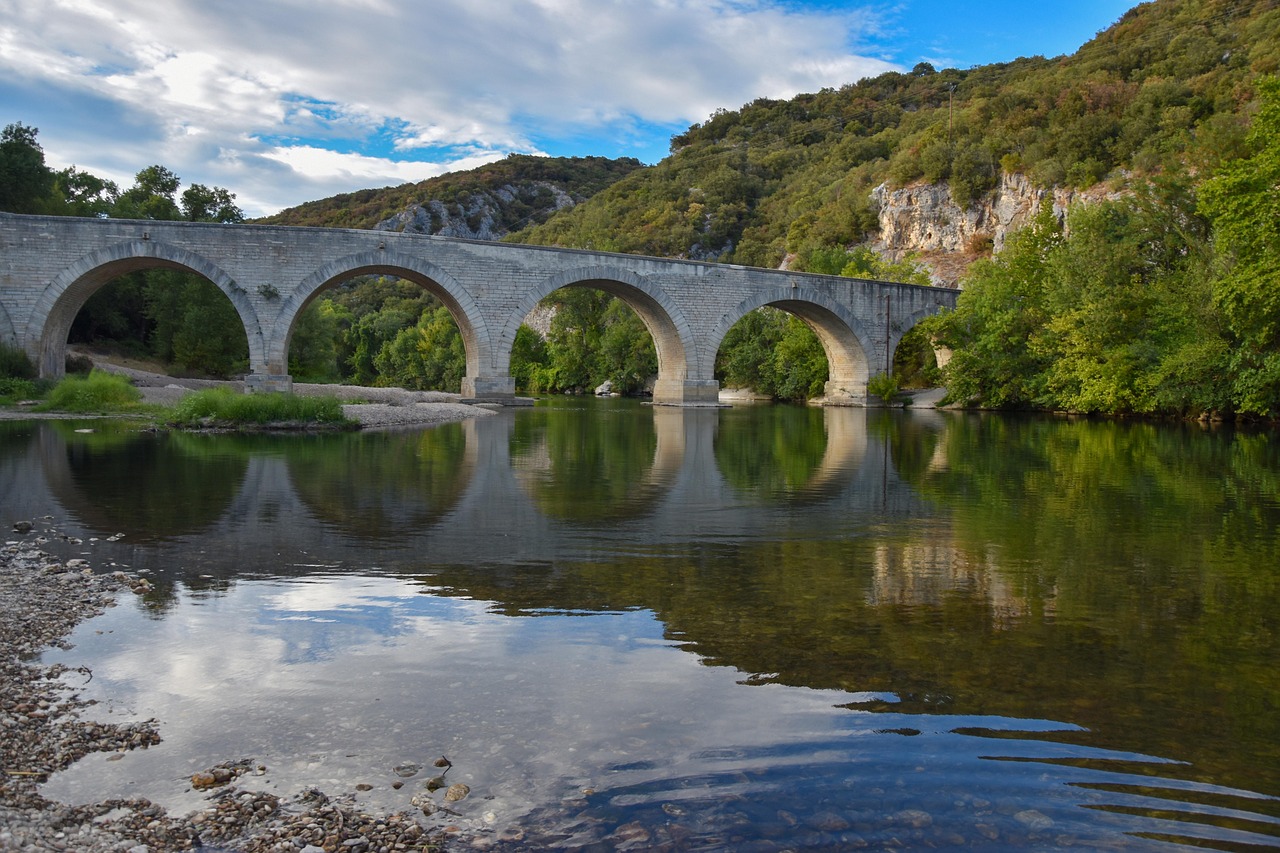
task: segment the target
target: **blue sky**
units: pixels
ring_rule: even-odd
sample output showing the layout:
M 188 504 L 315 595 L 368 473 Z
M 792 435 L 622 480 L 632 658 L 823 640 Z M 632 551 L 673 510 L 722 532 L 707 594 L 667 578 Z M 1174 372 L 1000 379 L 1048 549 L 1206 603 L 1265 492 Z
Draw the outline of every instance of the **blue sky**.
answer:
M 413 181 L 482 164 L 512 154 L 632 156 L 651 163 L 666 155 L 669 137 L 720 108 L 734 109 L 760 96 L 781 98 L 925 63 L 963 68 L 1025 56 L 1069 54 L 1136 4 L 1133 0 L 1081 0 L 1043 5 L 1020 0 L 872 0 L 329 0 L 0 0 L 0 122 L 36 126 L 50 166 L 73 165 L 128 186 L 137 170 L 158 162 L 188 181 L 227 187 L 251 217 L 340 192 Z

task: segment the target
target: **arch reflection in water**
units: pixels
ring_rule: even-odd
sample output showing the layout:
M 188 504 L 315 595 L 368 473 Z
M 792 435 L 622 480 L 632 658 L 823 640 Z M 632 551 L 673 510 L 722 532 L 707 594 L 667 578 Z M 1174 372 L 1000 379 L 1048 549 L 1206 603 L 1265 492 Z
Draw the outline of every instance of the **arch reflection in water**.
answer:
M 637 413 L 640 404 L 633 400 L 579 400 L 564 398 L 548 401 L 516 421 L 511 439 L 510 458 L 515 477 L 538 509 L 550 519 L 588 524 L 635 518 L 649 514 L 677 477 L 684 455 L 684 432 L 682 424 L 663 419 L 664 429 L 656 427 L 656 418 Z M 583 417 L 586 406 L 605 423 Z
M 123 533 L 133 539 L 161 539 L 193 534 L 214 524 L 225 512 L 243 485 L 248 462 L 246 447 L 229 437 L 170 433 L 158 435 L 140 433 L 136 424 L 95 420 L 92 433 L 76 433 L 76 422 L 57 422 L 37 433 L 48 487 L 66 509 L 76 515 L 83 524 L 107 534 Z
M 321 520 L 353 537 L 376 540 L 416 535 L 426 531 L 453 508 L 471 480 L 476 463 L 476 449 L 463 424 L 453 423 L 426 430 L 318 436 L 291 440 L 284 445 L 290 481 L 299 499 Z
M 729 409 L 722 414 L 715 441 L 716 462 L 722 476 L 736 490 L 764 501 L 775 501 L 781 498 L 811 500 L 829 497 L 848 487 L 850 478 L 861 464 L 866 451 L 866 416 L 863 411 L 846 408 L 771 405 L 760 409 Z

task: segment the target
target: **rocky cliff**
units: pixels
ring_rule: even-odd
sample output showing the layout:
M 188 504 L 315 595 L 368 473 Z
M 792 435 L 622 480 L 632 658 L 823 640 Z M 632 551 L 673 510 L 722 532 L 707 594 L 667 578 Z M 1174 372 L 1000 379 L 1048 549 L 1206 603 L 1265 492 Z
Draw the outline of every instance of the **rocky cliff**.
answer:
M 895 260 L 914 253 L 928 266 L 936 285 L 954 287 L 972 260 L 1002 248 L 1008 235 L 1025 226 L 1047 199 L 1060 221 L 1073 203 L 1113 197 L 1118 194 L 1101 184 L 1082 191 L 1065 188 L 1045 189 L 1035 187 L 1025 175 L 1005 173 L 994 191 L 964 209 L 955 203 L 946 184 L 915 184 L 895 190 L 882 183 L 872 193 L 878 207 L 879 236 L 874 249 Z
M 462 194 L 457 199 L 447 203 L 438 199 L 412 203 L 405 209 L 377 223 L 374 228 L 380 230 L 485 240 L 499 240 L 511 231 L 534 219 L 541 219 L 574 205 L 574 199 L 563 189 L 547 181 L 532 181 L 516 184 L 507 184 L 491 189 L 480 189 Z M 520 218 L 512 222 L 514 210 Z

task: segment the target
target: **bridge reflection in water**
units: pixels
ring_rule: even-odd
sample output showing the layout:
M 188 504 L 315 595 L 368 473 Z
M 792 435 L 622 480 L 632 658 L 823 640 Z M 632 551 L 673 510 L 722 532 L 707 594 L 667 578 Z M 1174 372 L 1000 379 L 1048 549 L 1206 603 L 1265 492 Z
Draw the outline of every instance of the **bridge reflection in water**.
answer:
M 134 566 L 158 569 L 188 562 L 192 544 L 236 557 L 228 563 L 270 574 L 291 574 L 279 555 L 324 551 L 329 562 L 363 562 L 372 548 L 384 567 L 419 565 L 424 555 L 467 555 L 471 561 L 499 564 L 564 558 L 593 535 L 632 536 L 645 545 L 783 535 L 797 522 L 800 504 L 811 527 L 896 506 L 909 513 L 919 502 L 894 473 L 883 441 L 868 438 L 865 409 L 781 409 L 785 417 L 739 422 L 732 411 L 659 407 L 616 411 L 616 424 L 589 427 L 573 403 L 524 413 L 506 413 L 422 431 L 274 438 L 139 433 L 126 425 L 96 424 L 93 434 L 75 433 L 75 423 L 52 422 L 30 427 L 39 461 L 39 482 L 90 536 L 125 534 L 125 543 L 149 545 L 131 556 Z M 33 468 L 33 461 L 8 456 L 4 464 Z

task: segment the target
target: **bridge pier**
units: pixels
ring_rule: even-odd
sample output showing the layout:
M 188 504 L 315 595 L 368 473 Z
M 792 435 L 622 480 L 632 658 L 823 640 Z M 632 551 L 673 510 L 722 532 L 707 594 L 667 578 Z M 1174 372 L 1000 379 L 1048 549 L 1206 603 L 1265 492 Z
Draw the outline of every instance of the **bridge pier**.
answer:
M 823 405 L 833 406 L 862 407 L 867 405 L 867 397 L 865 389 L 865 382 L 860 384 L 839 380 L 830 380 L 825 383 Z
M 682 406 L 703 406 L 719 404 L 719 384 L 717 380 L 667 380 L 659 379 L 654 388 L 652 401 L 654 405 Z
M 514 402 L 515 396 L 514 378 L 507 376 L 485 377 L 474 377 L 468 376 L 463 378 L 461 385 L 461 393 L 464 402 L 488 402 L 510 404 Z
M 247 393 L 270 393 L 274 392 L 291 393 L 293 386 L 292 376 L 288 374 L 268 374 L 255 372 L 248 374 L 244 377 L 244 385 Z

